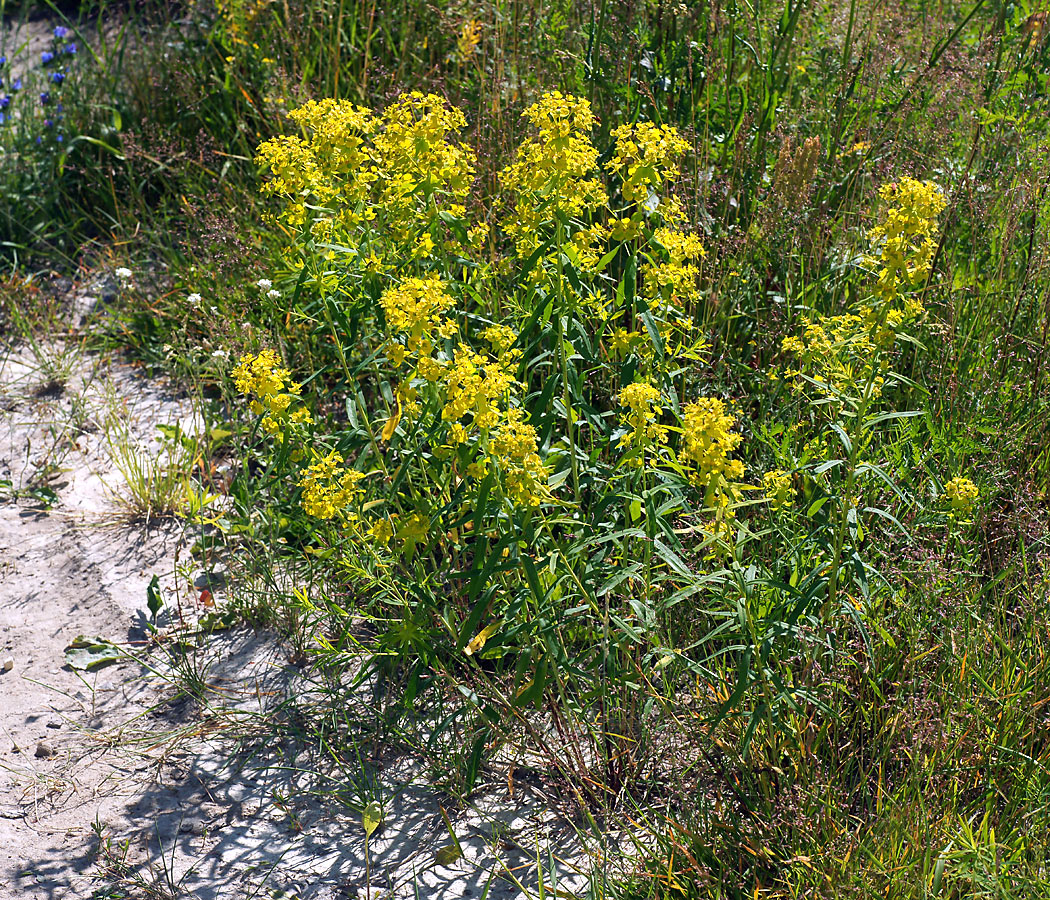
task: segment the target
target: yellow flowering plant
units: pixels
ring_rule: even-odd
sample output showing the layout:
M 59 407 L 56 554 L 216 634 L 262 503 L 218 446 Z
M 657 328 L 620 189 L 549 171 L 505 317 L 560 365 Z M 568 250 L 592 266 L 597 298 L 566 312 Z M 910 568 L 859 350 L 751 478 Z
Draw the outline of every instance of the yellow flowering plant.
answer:
M 897 522 L 893 513 L 877 505 L 876 494 L 888 486 L 900 499 L 901 495 L 877 457 L 886 440 L 880 433 L 924 412 L 920 410 L 896 410 L 891 403 L 897 389 L 909 381 L 893 369 L 900 342 L 918 343 L 913 333 L 924 310 L 919 292 L 929 277 L 939 229 L 937 217 L 947 203 L 937 185 L 905 177 L 881 187 L 878 194 L 884 205 L 878 223 L 868 232 L 869 252 L 861 260 L 868 288 L 844 314 L 812 317 L 797 334 L 786 336 L 780 348 L 790 361 L 781 375 L 794 392 L 807 401 L 813 427 L 805 433 L 805 447 L 796 461 L 810 493 L 811 525 L 820 550 L 815 557 L 819 583 L 826 586 L 826 608 L 835 611 L 841 582 L 847 575 L 846 562 L 863 595 L 867 590 L 867 573 L 858 551 L 865 535 L 864 515 Z M 784 472 L 766 473 L 765 490 L 775 511 L 786 507 Z
M 893 485 L 877 458 L 884 430 L 912 415 L 891 406 L 904 377 L 895 371 L 896 347 L 916 326 L 943 198 L 931 185 L 903 180 L 880 194 L 885 204 L 859 278 L 866 288 L 851 307 L 834 315 L 813 315 L 783 341 L 783 382 L 800 402 L 804 421 L 786 432 L 768 471 L 747 467 L 768 437 L 751 440 L 762 429 L 708 377 L 704 272 L 711 263 L 672 192 L 687 143 L 670 127 L 642 122 L 614 127 L 605 161 L 594 142 L 595 118 L 587 101 L 552 91 L 524 110 L 529 133 L 499 177 L 502 195 L 495 220 L 468 202 L 477 161 L 459 138 L 466 116 L 431 95 L 409 94 L 377 113 L 334 100 L 308 104 L 292 116 L 304 134 L 274 139 L 259 149 L 278 218 L 299 238 L 287 251 L 294 314 L 312 323 L 331 351 L 320 380 L 336 399 L 327 439 L 302 433 L 300 466 L 293 479 L 303 511 L 358 589 L 367 614 L 388 625 L 380 647 L 473 665 L 481 657 L 502 668 L 513 688 L 497 705 L 529 706 L 558 691 L 567 670 L 593 670 L 593 647 L 600 647 L 603 677 L 621 693 L 618 708 L 633 710 L 631 685 L 639 659 L 667 651 L 697 592 L 716 589 L 726 603 L 741 603 L 750 641 L 793 613 L 808 622 L 856 610 L 870 571 L 861 553 L 872 516 L 895 518 L 878 493 Z M 301 404 L 289 373 L 271 356 L 246 359 L 237 376 L 262 413 L 284 428 Z M 595 723 L 594 746 L 610 766 L 626 744 L 602 739 L 616 723 Z M 786 582 L 763 565 L 778 553 L 793 569 Z M 952 501 L 961 511 L 969 495 L 960 488 Z M 749 684 L 762 684 L 762 672 L 748 669 Z M 786 709 L 780 695 L 765 708 Z

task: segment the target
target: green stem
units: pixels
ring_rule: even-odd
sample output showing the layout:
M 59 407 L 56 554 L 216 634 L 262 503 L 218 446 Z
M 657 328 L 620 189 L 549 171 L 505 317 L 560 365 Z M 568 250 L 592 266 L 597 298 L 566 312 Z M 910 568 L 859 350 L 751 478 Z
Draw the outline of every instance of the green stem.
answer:
M 559 220 L 556 231 L 557 261 L 558 282 L 557 287 L 558 304 L 555 313 L 557 320 L 558 344 L 558 355 L 561 371 L 563 394 L 563 403 L 565 408 L 574 498 L 578 506 L 580 500 L 580 483 L 574 431 L 575 427 L 575 418 L 570 398 L 565 332 L 565 319 L 563 315 L 566 305 L 564 301 L 564 280 L 562 247 L 564 234 L 564 224 Z
M 845 491 L 845 501 L 840 507 L 834 542 L 834 550 L 831 570 L 829 574 L 827 607 L 826 611 L 833 610 L 837 596 L 842 557 L 848 525 L 849 512 L 852 507 L 852 497 L 856 479 L 856 469 L 864 428 L 864 421 L 870 402 L 875 379 L 875 370 L 874 365 L 864 390 L 861 404 L 855 417 L 855 427 L 850 434 L 850 448 Z

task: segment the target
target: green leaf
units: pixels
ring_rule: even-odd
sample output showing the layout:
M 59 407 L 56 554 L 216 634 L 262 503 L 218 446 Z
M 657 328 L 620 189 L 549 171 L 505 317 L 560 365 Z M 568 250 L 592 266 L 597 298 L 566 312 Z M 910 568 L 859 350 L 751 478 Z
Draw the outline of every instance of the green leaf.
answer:
M 382 808 L 378 802 L 372 801 L 362 810 L 361 823 L 367 839 L 378 829 L 383 820 Z
M 435 863 L 438 865 L 448 867 L 463 857 L 461 850 L 455 845 L 448 845 L 438 850 L 435 856 Z
M 147 606 L 152 618 L 154 622 L 163 605 L 163 601 L 160 593 L 158 576 L 154 575 L 147 588 Z
M 124 657 L 124 653 L 119 647 L 107 640 L 99 637 L 89 638 L 81 635 L 65 648 L 65 654 L 66 664 L 75 670 L 84 671 L 93 671 L 118 662 Z

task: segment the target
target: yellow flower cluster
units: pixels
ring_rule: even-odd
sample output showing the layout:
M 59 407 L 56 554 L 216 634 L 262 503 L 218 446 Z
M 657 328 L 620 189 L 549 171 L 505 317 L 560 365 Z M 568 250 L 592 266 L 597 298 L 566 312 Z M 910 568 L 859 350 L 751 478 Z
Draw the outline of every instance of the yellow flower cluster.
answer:
M 879 267 L 874 299 L 858 303 L 856 313 L 819 318 L 809 323 L 801 336 L 790 336 L 783 341 L 782 349 L 797 356 L 797 366 L 786 373 L 798 390 L 804 386 L 807 377 L 814 381 L 818 392 L 832 403 L 832 410 L 845 395 L 859 397 L 867 390 L 869 399 L 880 396 L 889 362 L 884 352 L 892 346 L 902 325 L 923 312 L 920 300 L 904 296 L 902 292 L 922 281 L 929 273 L 938 232 L 937 217 L 947 202 L 935 184 L 904 177 L 897 182 L 883 185 L 879 192 L 881 198 L 891 205 L 885 212 L 882 223 L 870 231 L 874 254 L 867 262 Z
M 778 469 L 764 473 L 762 480 L 766 498 L 773 510 L 780 510 L 790 505 L 792 501 L 792 480 L 791 475 Z
M 449 295 L 442 280 L 435 275 L 424 278 L 410 277 L 399 285 L 384 292 L 380 299 L 388 326 L 393 332 L 405 334 L 405 346 L 409 352 L 420 352 L 420 348 L 429 343 L 434 336 L 447 337 L 454 333 L 456 327 L 445 319 L 445 315 L 454 304 L 454 298 Z
M 967 516 L 971 514 L 975 508 L 979 493 L 977 486 L 969 479 L 962 477 L 954 477 L 945 484 L 944 495 L 949 504 L 953 515 Z
M 622 195 L 628 204 L 644 205 L 651 210 L 655 209 L 654 203 L 658 202 L 660 192 L 670 176 L 671 167 L 675 160 L 688 150 L 688 146 L 676 129 L 670 126 L 643 122 L 634 125 L 624 124 L 612 131 L 615 142 L 615 154 L 605 167 L 620 176 Z
M 660 424 L 658 420 L 662 412 L 661 402 L 662 398 L 659 390 L 645 382 L 636 382 L 624 387 L 619 393 L 619 403 L 627 411 L 621 415 L 622 420 L 630 429 L 620 438 L 619 445 L 622 449 L 644 449 L 654 444 L 663 444 L 667 438 L 667 427 Z M 632 464 L 639 467 L 644 464 L 644 460 L 639 456 L 632 459 Z
M 516 161 L 500 172 L 500 180 L 505 189 L 517 195 L 513 212 L 504 223 L 504 229 L 514 241 L 519 257 L 528 257 L 541 243 L 544 224 L 581 215 L 608 202 L 605 190 L 597 175 L 598 152 L 590 138 L 594 117 L 588 100 L 556 92 L 546 93 L 523 113 L 537 131 L 536 136 L 528 139 L 519 146 Z
M 869 233 L 878 267 L 876 289 L 877 298 L 884 303 L 891 303 L 897 299 L 901 292 L 919 284 L 928 276 L 939 233 L 937 218 L 947 205 L 946 197 L 932 181 L 923 182 L 904 175 L 898 182 L 883 185 L 879 192 L 881 199 L 889 205 L 880 224 Z M 910 316 L 923 312 L 917 301 L 905 304 L 905 310 Z
M 357 208 L 368 195 L 369 185 L 377 179 L 367 141 L 379 126 L 368 110 L 343 100 L 325 99 L 311 102 L 289 113 L 289 117 L 310 134 L 308 138 L 286 135 L 276 137 L 259 145 L 257 161 L 269 167 L 271 178 L 261 187 L 264 194 L 276 196 L 286 201 L 280 217 L 290 226 L 302 226 L 308 218 L 308 206 L 326 208 L 342 205 L 342 226 L 351 227 L 362 219 Z
M 468 415 L 472 416 L 473 425 L 480 429 L 490 429 L 499 422 L 501 413 L 499 404 L 517 384 L 511 372 L 498 361 L 489 361 L 469 348 L 461 347 L 455 354 L 452 363 L 443 374 L 447 400 L 442 411 L 442 419 L 458 424 Z M 466 429 L 461 426 L 452 430 L 451 440 L 456 444 L 466 441 Z
M 507 411 L 504 420 L 493 436 L 491 451 L 504 473 L 506 494 L 514 502 L 525 507 L 535 507 L 550 496 L 547 471 L 537 451 L 537 436 L 534 427 L 524 422 L 522 409 L 512 408 Z
M 684 464 L 696 466 L 695 481 L 705 487 L 712 487 L 719 491 L 723 483 L 741 478 L 744 473 L 743 462 L 729 458 L 743 441 L 742 436 L 732 431 L 736 423 L 735 417 L 728 413 L 724 402 L 717 398 L 702 398 L 684 408 L 683 413 L 681 458 Z
M 806 376 L 815 382 L 817 391 L 833 403 L 840 401 L 844 395 L 853 396 L 867 389 L 873 398 L 880 394 L 884 379 L 881 371 L 888 363 L 878 352 L 884 346 L 873 337 L 872 330 L 859 316 L 848 314 L 832 317 L 822 317 L 808 324 L 801 336 L 789 336 L 783 340 L 782 349 L 797 356 L 797 366 L 784 374 L 793 381 L 795 388 L 801 390 L 807 383 Z
M 290 371 L 282 367 L 276 352 L 271 349 L 264 349 L 258 355 L 244 355 L 232 373 L 236 387 L 243 395 L 254 396 L 249 407 L 257 415 L 263 414 L 262 424 L 267 433 L 276 434 L 282 422 L 297 424 L 312 424 L 312 419 L 305 407 L 288 414 L 289 407 L 300 394 L 300 385 L 292 381 Z
M 517 333 L 509 326 L 501 325 L 492 325 L 482 330 L 480 336 L 491 344 L 492 348 L 501 358 L 509 352 L 516 358 L 520 355 L 520 351 L 512 351 L 512 348 L 518 337 Z
M 470 19 L 465 22 L 457 39 L 456 52 L 456 57 L 459 62 L 464 62 L 472 56 L 481 40 L 481 23 L 476 19 Z
M 393 211 L 397 221 L 412 217 L 405 212 L 414 206 L 420 194 L 428 200 L 436 194 L 447 194 L 459 200 L 465 197 L 473 181 L 475 157 L 470 149 L 449 139 L 466 125 L 462 110 L 450 106 L 439 96 L 415 91 L 403 96 L 383 113 L 383 129 L 374 137 L 375 164 L 381 192 L 378 204 L 388 212 Z
M 671 228 L 661 227 L 655 231 L 653 238 L 664 260 L 647 264 L 642 268 L 645 275 L 645 296 L 652 303 L 663 303 L 678 307 L 682 307 L 699 296 L 698 282 L 699 270 L 696 263 L 704 256 L 704 249 L 699 236 L 682 232 Z
M 394 243 L 399 255 L 406 253 L 415 258 L 427 256 L 437 245 L 430 232 L 441 209 L 460 217 L 473 179 L 475 159 L 473 152 L 454 138 L 466 123 L 462 113 L 434 94 L 407 93 L 377 116 L 367 109 L 342 100 L 311 101 L 288 114 L 305 132 L 305 137 L 283 135 L 260 144 L 256 161 L 271 172 L 262 192 L 284 201 L 278 218 L 295 228 L 308 224 L 313 235 L 355 248 L 362 243 L 361 227 L 381 217 L 386 226 L 382 234 Z M 367 268 L 379 272 L 384 265 L 370 247 Z
M 492 356 L 482 355 L 461 342 L 449 358 L 434 356 L 434 337 L 453 338 L 458 328 L 445 317 L 455 302 L 439 278 L 409 278 L 382 294 L 381 301 L 389 329 L 405 336 L 403 344 L 391 338 L 387 345 L 387 356 L 399 367 L 413 353 L 417 374 L 444 391 L 441 419 L 449 424 L 445 451 L 481 437 L 481 432 L 491 432 L 491 441 L 482 459 L 469 465 L 468 476 L 480 479 L 488 469 L 489 455 L 498 463 L 504 475 L 507 496 L 514 502 L 535 507 L 548 495 L 546 470 L 538 456 L 535 429 L 524 422 L 520 410 L 509 408 L 508 401 L 519 386 L 513 373 L 522 352 L 514 347 L 518 336 L 512 328 L 498 324 L 487 326 L 479 335 L 492 346 Z M 417 393 L 411 373 L 397 388 L 399 412 L 389 420 L 384 439 L 391 437 L 402 415 L 412 415 L 418 410 Z
M 332 451 L 307 468 L 305 473 L 298 483 L 302 490 L 301 505 L 309 515 L 326 520 L 343 513 L 352 501 L 363 493 L 359 484 L 365 473 L 345 468 L 343 458 L 338 452 Z

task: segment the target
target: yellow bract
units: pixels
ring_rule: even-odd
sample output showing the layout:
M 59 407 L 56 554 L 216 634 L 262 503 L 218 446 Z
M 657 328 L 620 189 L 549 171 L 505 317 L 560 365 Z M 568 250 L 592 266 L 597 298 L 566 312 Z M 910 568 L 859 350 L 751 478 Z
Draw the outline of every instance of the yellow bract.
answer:
M 790 505 L 792 501 L 792 480 L 791 475 L 777 469 L 764 473 L 762 480 L 766 498 L 773 510 L 780 510 Z
M 494 435 L 492 441 L 492 452 L 504 473 L 507 494 L 513 502 L 529 507 L 535 507 L 550 496 L 547 471 L 537 451 L 537 437 L 534 427 L 523 421 L 523 412 L 516 407 L 507 411 L 503 422 Z
M 871 230 L 869 237 L 876 252 L 875 263 L 878 267 L 876 290 L 878 298 L 884 302 L 893 302 L 901 292 L 919 284 L 928 276 L 939 233 L 937 218 L 948 202 L 940 190 L 932 181 L 922 182 L 904 175 L 899 181 L 883 185 L 879 192 L 880 197 L 891 206 L 884 213 L 882 222 Z M 911 315 L 921 314 L 922 308 L 915 301 L 906 311 Z
M 953 514 L 966 516 L 971 514 L 975 508 L 979 493 L 977 486 L 969 479 L 962 477 L 954 477 L 945 484 L 944 493 Z
M 657 421 L 662 413 L 660 392 L 650 384 L 643 382 L 636 382 L 624 387 L 619 394 L 619 402 L 627 411 L 621 414 L 621 419 L 630 429 L 620 439 L 620 448 L 638 448 L 643 450 L 654 443 L 659 444 L 666 441 L 668 429 Z M 640 456 L 633 459 L 633 464 L 640 467 L 645 463 Z
M 657 198 L 665 183 L 677 173 L 677 168 L 673 166 L 677 159 L 688 150 L 688 145 L 681 137 L 676 129 L 671 126 L 643 122 L 632 125 L 628 124 L 620 126 L 613 131 L 616 154 L 606 165 L 609 170 L 620 176 L 622 193 L 625 201 L 632 204 L 650 204 Z
M 517 196 L 513 212 L 503 223 L 504 230 L 514 240 L 519 257 L 527 257 L 540 246 L 543 224 L 562 218 L 576 217 L 607 203 L 606 191 L 598 178 L 598 153 L 589 135 L 595 121 L 588 100 L 550 91 L 525 110 L 524 115 L 536 129 L 538 135 L 528 139 L 518 148 L 516 161 L 500 172 L 500 180 L 505 189 Z
M 307 468 L 305 473 L 298 483 L 302 490 L 301 504 L 309 515 L 322 519 L 330 519 L 343 512 L 354 499 L 363 493 L 359 483 L 365 474 L 343 467 L 343 458 L 338 452 L 332 451 Z
M 717 398 L 702 398 L 684 408 L 683 415 L 683 445 L 680 451 L 682 462 L 695 465 L 695 479 L 700 485 L 718 487 L 717 482 L 730 481 L 741 478 L 744 472 L 743 462 L 729 458 L 743 441 L 742 436 L 731 431 L 736 423 L 735 417 L 728 413 L 724 402 Z
M 796 366 L 785 373 L 797 389 L 803 389 L 808 383 L 804 376 L 813 379 L 815 390 L 829 400 L 838 402 L 846 395 L 854 396 L 867 389 L 872 397 L 879 396 L 884 379 L 880 368 L 886 364 L 877 351 L 883 347 L 873 336 L 870 328 L 859 316 L 848 314 L 837 316 L 820 318 L 808 324 L 801 336 L 792 336 L 783 340 L 782 349 L 795 355 L 798 361 Z
M 242 357 L 232 374 L 237 389 L 244 395 L 254 396 L 250 407 L 255 414 L 265 414 L 261 424 L 271 434 L 276 433 L 284 420 L 300 424 L 311 424 L 312 419 L 308 411 L 302 407 L 289 416 L 288 410 L 292 402 L 300 393 L 300 385 L 292 381 L 290 371 L 280 365 L 280 359 L 273 349 L 265 349 L 256 355 L 249 354 Z
M 268 169 L 270 176 L 262 191 L 283 201 L 278 217 L 294 228 L 306 226 L 315 237 L 357 249 L 376 220 L 383 221 L 382 241 L 419 258 L 429 255 L 438 244 L 428 232 L 440 210 L 459 216 L 473 180 L 475 160 L 473 152 L 454 138 L 466 123 L 462 112 L 435 95 L 411 91 L 378 115 L 344 100 L 310 101 L 288 115 L 302 127 L 305 136 L 279 136 L 260 144 L 256 161 Z M 384 266 L 374 247 L 368 250 L 367 268 L 381 272 Z

